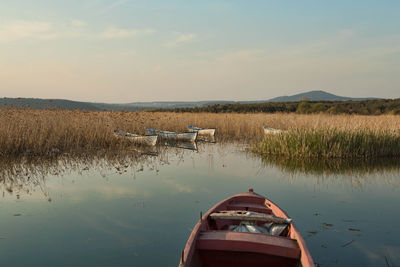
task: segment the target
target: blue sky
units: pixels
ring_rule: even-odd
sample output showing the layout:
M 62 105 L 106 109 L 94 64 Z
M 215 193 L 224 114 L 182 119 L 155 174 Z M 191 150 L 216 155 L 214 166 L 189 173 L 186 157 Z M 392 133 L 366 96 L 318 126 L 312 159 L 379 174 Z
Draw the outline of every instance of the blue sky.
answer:
M 171 100 L 209 100 L 213 99 L 242 100 L 268 99 L 277 96 L 294 94 L 310 90 L 325 90 L 336 94 L 355 97 L 368 96 L 391 98 L 400 98 L 400 1 L 256 1 L 165 1 L 93 0 L 84 1 L 28 0 L 8 1 L 0 0 L 0 96 L 9 97 L 63 98 L 76 100 L 106 102 L 121 102 Z

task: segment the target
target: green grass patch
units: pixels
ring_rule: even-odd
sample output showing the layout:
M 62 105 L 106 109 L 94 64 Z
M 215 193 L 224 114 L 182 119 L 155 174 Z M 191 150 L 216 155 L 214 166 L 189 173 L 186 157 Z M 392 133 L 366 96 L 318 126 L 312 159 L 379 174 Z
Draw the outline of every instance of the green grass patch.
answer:
M 280 156 L 290 158 L 366 158 L 391 157 L 400 157 L 400 134 L 392 131 L 371 131 L 367 130 L 353 131 L 347 131 L 324 129 L 318 130 L 295 130 L 273 135 L 266 135 L 264 139 L 252 148 L 255 153 L 267 156 Z

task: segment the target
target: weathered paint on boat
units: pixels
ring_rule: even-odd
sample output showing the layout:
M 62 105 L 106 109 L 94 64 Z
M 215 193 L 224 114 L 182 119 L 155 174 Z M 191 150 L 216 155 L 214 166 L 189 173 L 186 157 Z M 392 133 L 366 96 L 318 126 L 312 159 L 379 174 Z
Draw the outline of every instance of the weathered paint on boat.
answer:
M 198 135 L 207 136 L 214 136 L 216 129 L 214 128 L 201 128 L 193 126 L 187 126 L 188 130 L 192 132 L 198 132 Z
M 276 129 L 265 126 L 263 126 L 264 132 L 264 134 L 277 134 L 282 133 L 285 131 L 278 129 Z
M 199 133 L 195 132 L 177 132 L 163 131 L 150 128 L 145 128 L 147 134 L 156 134 L 162 139 L 166 139 L 178 141 L 183 141 L 192 142 L 196 141 L 197 135 Z
M 179 267 L 185 267 L 218 266 L 222 267 L 227 266 L 246 266 L 250 267 L 257 266 L 295 266 L 310 267 L 315 266 L 312 258 L 303 239 L 294 224 L 284 211 L 279 208 L 276 204 L 264 197 L 253 192 L 250 188 L 249 192 L 238 194 L 221 201 L 208 211 L 204 216 L 200 215 L 200 220 L 195 226 L 190 236 L 182 253 Z M 279 235 L 274 235 L 269 233 L 239 232 L 233 230 L 229 230 L 232 226 L 241 225 L 246 220 L 250 220 L 246 217 L 250 217 L 255 220 L 262 220 L 252 222 L 260 228 L 270 217 L 272 221 L 279 222 L 286 221 L 285 230 Z M 232 212 L 236 214 L 226 218 L 223 211 Z M 257 217 L 252 215 L 257 213 Z M 262 216 L 264 219 L 257 218 Z
M 158 135 L 154 134 L 144 135 L 139 135 L 126 132 L 120 130 L 116 130 L 115 132 L 114 130 L 114 135 L 118 137 L 123 137 L 127 138 L 133 142 L 139 144 L 151 146 L 155 146 L 157 142 L 158 138 Z

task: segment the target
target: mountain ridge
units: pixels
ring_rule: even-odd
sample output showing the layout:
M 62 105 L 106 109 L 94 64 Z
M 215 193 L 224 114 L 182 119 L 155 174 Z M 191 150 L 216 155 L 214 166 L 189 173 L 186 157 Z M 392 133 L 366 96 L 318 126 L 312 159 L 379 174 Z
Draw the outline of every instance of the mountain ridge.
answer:
M 380 98 L 376 98 L 371 97 L 357 98 L 340 96 L 320 90 L 312 90 L 314 91 L 310 91 L 293 95 L 289 96 L 281 96 L 273 98 L 268 100 L 268 102 L 294 102 L 304 100 L 306 99 L 312 101 L 350 101 L 371 100 L 376 100 Z
M 20 98 L 0 98 L 0 107 L 11 107 L 31 109 L 63 109 L 72 110 L 77 109 L 95 111 L 138 111 L 148 109 L 166 109 L 203 107 L 215 105 L 236 104 L 252 104 L 270 102 L 295 102 L 307 99 L 311 101 L 346 101 L 351 100 L 355 101 L 364 100 L 375 100 L 380 98 L 365 97 L 367 98 L 355 98 L 339 96 L 320 90 L 310 91 L 289 96 L 281 96 L 265 100 L 241 101 L 218 100 L 202 101 L 163 101 L 141 102 L 133 102 L 121 104 L 90 102 L 77 101 L 62 99 Z

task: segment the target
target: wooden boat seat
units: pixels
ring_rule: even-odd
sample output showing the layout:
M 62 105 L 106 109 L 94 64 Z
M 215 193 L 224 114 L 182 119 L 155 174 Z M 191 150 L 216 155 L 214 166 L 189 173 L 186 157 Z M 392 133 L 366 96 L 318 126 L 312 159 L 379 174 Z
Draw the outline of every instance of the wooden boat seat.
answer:
M 271 255 L 294 259 L 299 259 L 301 252 L 296 240 L 285 237 L 254 233 L 250 233 L 226 231 L 204 231 L 199 233 L 199 236 L 196 245 L 197 249 L 204 250 L 230 251 L 241 252 L 251 252 Z
M 252 221 L 267 222 L 271 222 L 279 224 L 289 224 L 291 221 L 291 219 L 287 219 L 279 217 L 277 217 L 271 214 L 267 214 L 256 212 L 251 212 L 244 210 L 224 210 L 216 212 L 210 214 L 209 217 L 212 219 L 228 219 L 233 220 Z
M 265 206 L 266 205 L 255 203 L 231 203 L 227 206 L 227 210 L 246 210 L 263 213 L 266 214 L 272 214 L 272 210 Z

